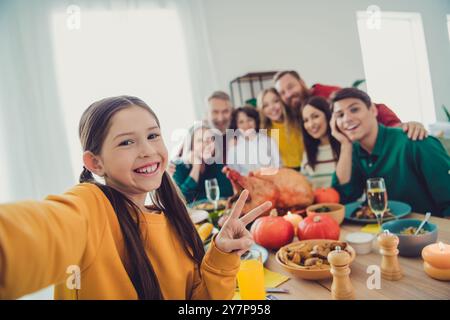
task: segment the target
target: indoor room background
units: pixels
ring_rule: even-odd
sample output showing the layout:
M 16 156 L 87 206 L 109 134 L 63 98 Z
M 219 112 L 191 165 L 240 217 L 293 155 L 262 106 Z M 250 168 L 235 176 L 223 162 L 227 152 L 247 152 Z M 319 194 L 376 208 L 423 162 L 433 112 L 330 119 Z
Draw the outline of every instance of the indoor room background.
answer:
M 315 83 L 348 86 L 360 79 L 367 80 L 362 86 L 375 100 L 385 102 L 405 121 L 420 121 L 430 128 L 436 123 L 448 121 L 442 105 L 450 106 L 450 0 L 345 0 L 341 1 L 321 0 L 136 0 L 52 1 L 0 0 L 0 118 L 0 202 L 24 199 L 38 199 L 52 193 L 60 193 L 74 184 L 82 170 L 81 149 L 78 138 L 78 122 L 82 113 L 92 102 L 107 96 L 126 94 L 138 96 L 148 103 L 159 116 L 165 140 L 170 152 L 174 153 L 185 131 L 195 121 L 205 117 L 207 96 L 214 90 L 229 91 L 232 80 L 247 73 L 288 69 L 297 70 L 309 86 Z M 32 296 L 40 298 L 52 298 L 52 287 Z M 249 89 L 245 87 L 242 95 L 249 95 Z M 242 102 L 236 97 L 235 105 L 240 106 Z

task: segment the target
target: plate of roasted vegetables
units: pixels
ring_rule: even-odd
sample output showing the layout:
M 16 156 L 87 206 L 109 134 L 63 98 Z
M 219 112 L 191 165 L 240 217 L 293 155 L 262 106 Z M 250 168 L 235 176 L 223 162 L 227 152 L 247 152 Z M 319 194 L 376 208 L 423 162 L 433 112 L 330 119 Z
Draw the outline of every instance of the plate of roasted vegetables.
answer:
M 376 217 L 366 202 L 353 202 L 345 205 L 345 219 L 351 221 L 358 223 L 377 223 Z M 383 222 L 398 219 L 403 217 L 411 213 L 411 206 L 405 203 L 399 201 L 389 200 L 387 208 L 383 216 Z
M 279 249 L 279 250 L 276 254 L 276 261 L 287 270 L 297 277 L 308 280 L 317 280 L 326 279 L 331 277 L 330 269 L 330 265 L 327 258 L 329 253 L 338 247 L 342 250 L 348 252 L 352 262 L 356 256 L 355 250 L 345 242 L 331 240 L 315 239 L 313 240 L 305 240 L 291 243 Z

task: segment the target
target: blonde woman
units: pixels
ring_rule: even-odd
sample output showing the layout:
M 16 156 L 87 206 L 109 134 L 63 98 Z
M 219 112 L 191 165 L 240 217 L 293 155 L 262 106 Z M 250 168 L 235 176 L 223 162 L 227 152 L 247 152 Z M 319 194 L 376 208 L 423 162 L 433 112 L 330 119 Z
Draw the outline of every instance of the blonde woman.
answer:
M 260 112 L 262 129 L 267 129 L 267 134 L 275 139 L 279 147 L 279 150 L 282 161 L 284 167 L 300 170 L 304 148 L 302 136 L 299 125 L 299 121 L 285 106 L 275 88 L 270 88 L 262 91 L 259 95 L 257 101 L 257 107 Z

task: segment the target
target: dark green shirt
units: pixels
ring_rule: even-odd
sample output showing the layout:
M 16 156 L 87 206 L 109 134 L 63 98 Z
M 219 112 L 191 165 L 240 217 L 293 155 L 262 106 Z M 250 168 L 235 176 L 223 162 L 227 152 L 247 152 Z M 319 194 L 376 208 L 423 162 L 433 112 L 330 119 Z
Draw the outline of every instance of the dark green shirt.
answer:
M 191 165 L 180 162 L 176 163 L 176 170 L 173 176 L 173 178 L 182 192 L 188 203 L 191 202 L 206 199 L 205 180 L 216 178 L 218 182 L 220 191 L 220 197 L 229 197 L 233 195 L 233 190 L 230 182 L 224 173 L 222 173 L 223 164 L 217 164 L 215 163 L 205 166 L 205 171 L 201 173 L 198 183 L 189 175 L 193 166 Z
M 435 137 L 429 137 L 421 141 L 411 141 L 400 128 L 388 128 L 379 124 L 379 130 L 373 151 L 369 155 L 360 145 L 357 141 L 353 145 L 351 181 L 341 186 L 335 173 L 332 180 L 332 185 L 340 192 L 342 203 L 353 202 L 363 194 L 367 178 L 380 177 L 384 178 L 389 199 L 405 202 L 411 205 L 413 212 L 424 213 L 429 211 L 436 216 L 450 216 L 450 158 L 440 142 Z

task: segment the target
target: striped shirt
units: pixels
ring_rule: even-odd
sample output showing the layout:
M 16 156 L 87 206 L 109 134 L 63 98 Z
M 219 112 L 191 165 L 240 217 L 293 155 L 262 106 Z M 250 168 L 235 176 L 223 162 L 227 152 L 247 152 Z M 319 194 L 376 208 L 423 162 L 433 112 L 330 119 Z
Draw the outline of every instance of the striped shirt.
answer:
M 321 145 L 318 147 L 317 160 L 314 170 L 308 163 L 308 158 L 306 152 L 304 153 L 302 162 L 301 173 L 305 175 L 312 184 L 314 188 L 318 188 L 322 187 L 326 188 L 331 186 L 332 182 L 332 177 L 336 169 L 337 160 L 334 158 L 332 149 L 330 144 L 326 145 Z

